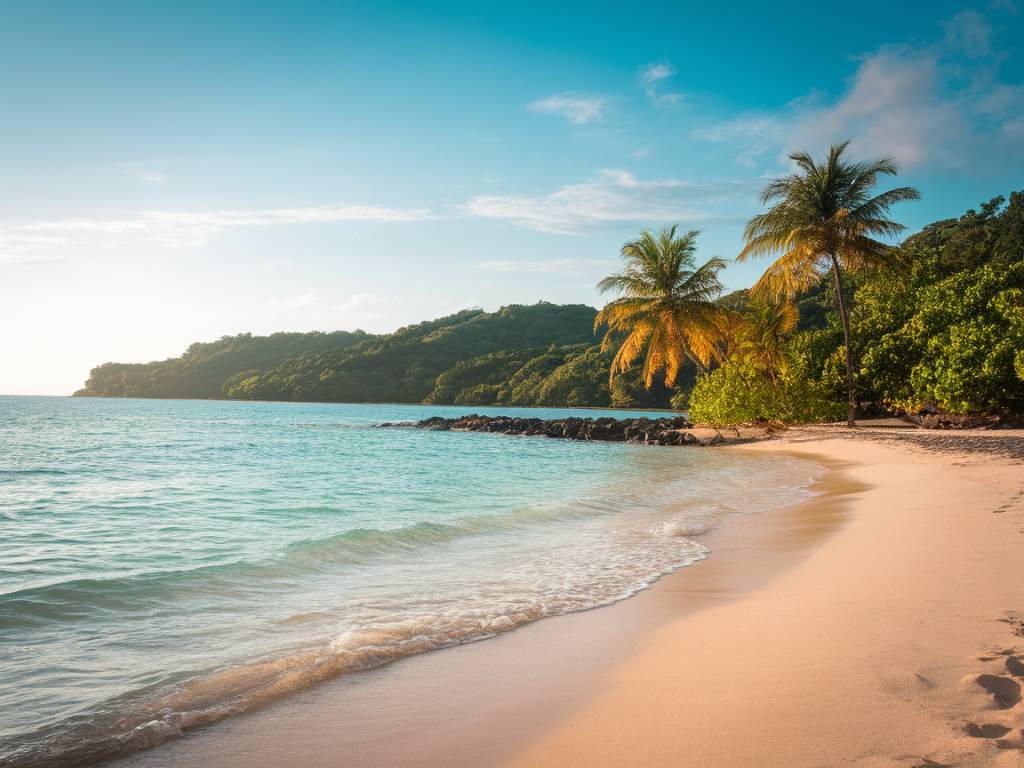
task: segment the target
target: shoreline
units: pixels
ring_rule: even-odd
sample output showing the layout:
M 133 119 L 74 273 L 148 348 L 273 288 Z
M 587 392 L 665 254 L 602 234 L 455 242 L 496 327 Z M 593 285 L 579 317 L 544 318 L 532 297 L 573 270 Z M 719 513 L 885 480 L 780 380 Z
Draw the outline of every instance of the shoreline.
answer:
M 633 655 L 611 671 L 611 687 L 534 741 L 507 764 L 519 768 L 600 766 L 834 767 L 1024 766 L 1024 662 L 1024 432 L 1017 430 L 932 434 L 887 432 L 874 434 L 813 428 L 795 431 L 779 441 L 734 447 L 746 451 L 787 450 L 852 462 L 846 472 L 867 487 L 853 499 L 850 521 L 799 565 L 741 599 L 698 615 L 684 616 L 649 635 Z
M 343 756 L 345 766 L 474 766 L 503 764 L 556 723 L 602 692 L 608 667 L 629 657 L 639 639 L 679 618 L 740 597 L 807 556 L 819 540 L 833 534 L 843 522 L 848 497 L 860 487 L 844 477 L 842 463 L 823 460 L 829 471 L 813 487 L 820 494 L 802 503 L 765 512 L 728 515 L 698 541 L 713 550 L 708 558 L 659 578 L 652 586 L 627 599 L 591 610 L 547 618 L 487 640 L 409 657 L 384 667 L 337 678 L 283 699 L 253 713 L 239 716 L 110 764 L 128 768 L 156 768 L 186 766 L 221 768 L 257 764 L 272 766 L 329 766 Z M 437 701 L 439 680 L 444 688 L 444 703 Z
M 713 550 L 708 558 L 663 577 L 644 592 L 614 605 L 542 620 L 489 640 L 412 657 L 382 668 L 336 680 L 112 764 L 126 768 L 234 768 L 242 766 L 418 766 L 548 768 L 685 765 L 833 768 L 1024 766 L 1024 704 L 1015 699 L 1024 679 L 1008 669 L 1024 655 L 1024 432 L 1018 430 L 938 432 L 898 429 L 855 432 L 823 427 L 789 431 L 783 438 L 721 449 L 795 454 L 827 464 L 827 493 L 795 506 L 764 513 L 731 515 L 701 540 Z

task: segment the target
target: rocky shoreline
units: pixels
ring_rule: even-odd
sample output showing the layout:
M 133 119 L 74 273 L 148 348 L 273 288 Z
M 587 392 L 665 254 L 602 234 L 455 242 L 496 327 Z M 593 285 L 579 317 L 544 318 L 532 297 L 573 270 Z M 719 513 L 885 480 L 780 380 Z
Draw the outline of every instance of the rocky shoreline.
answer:
M 486 432 L 508 435 L 537 436 L 584 441 L 624 442 L 654 445 L 681 445 L 706 446 L 752 439 L 753 435 L 727 437 L 717 430 L 694 428 L 685 417 L 616 419 L 611 417 L 585 418 L 543 419 L 472 414 L 456 418 L 433 417 L 417 422 L 383 423 L 380 427 L 400 427 L 440 431 Z

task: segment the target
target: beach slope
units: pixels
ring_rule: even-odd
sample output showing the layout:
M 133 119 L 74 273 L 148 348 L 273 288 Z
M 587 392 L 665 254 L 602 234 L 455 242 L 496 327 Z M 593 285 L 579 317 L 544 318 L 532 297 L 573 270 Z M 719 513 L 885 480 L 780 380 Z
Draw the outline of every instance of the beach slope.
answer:
M 782 767 L 815 766 L 1024 766 L 1024 703 L 1024 451 L 1021 431 L 948 434 L 861 430 L 854 436 L 832 429 L 794 431 L 787 439 L 721 450 L 794 451 L 845 463 L 845 473 L 865 487 L 853 497 L 849 522 L 796 566 L 745 596 L 681 618 L 644 636 L 634 654 L 612 670 L 605 690 L 523 749 L 510 764 L 523 768 L 586 766 Z

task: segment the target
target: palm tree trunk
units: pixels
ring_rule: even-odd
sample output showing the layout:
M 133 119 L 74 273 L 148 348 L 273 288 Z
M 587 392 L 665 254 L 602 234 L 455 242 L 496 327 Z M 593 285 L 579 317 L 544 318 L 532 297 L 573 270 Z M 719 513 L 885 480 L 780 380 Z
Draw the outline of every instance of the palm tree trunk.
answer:
M 839 311 L 843 329 L 845 350 L 845 359 L 847 378 L 848 402 L 848 428 L 856 427 L 855 420 L 856 402 L 853 373 L 852 355 L 850 339 L 849 321 L 844 299 L 841 272 L 835 255 L 830 255 Z

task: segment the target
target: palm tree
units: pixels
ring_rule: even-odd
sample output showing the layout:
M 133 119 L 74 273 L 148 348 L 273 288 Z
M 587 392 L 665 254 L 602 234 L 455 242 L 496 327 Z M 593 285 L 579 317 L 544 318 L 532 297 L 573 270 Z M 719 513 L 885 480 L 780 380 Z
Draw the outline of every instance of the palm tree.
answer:
M 805 151 L 789 155 L 798 168 L 793 174 L 774 180 L 766 186 L 761 195 L 762 204 L 774 203 L 769 210 L 752 218 L 745 229 L 746 244 L 738 259 L 781 252 L 755 286 L 755 291 L 766 290 L 780 297 L 792 297 L 832 274 L 844 337 L 848 398 L 848 426 L 854 427 L 856 404 L 848 313 L 843 294 L 843 273 L 892 266 L 898 255 L 894 248 L 873 238 L 897 236 L 904 226 L 887 218 L 890 207 L 896 203 L 920 198 L 919 191 L 910 187 L 901 187 L 874 195 L 872 191 L 881 175 L 894 175 L 898 172 L 892 160 L 884 159 L 867 162 L 846 162 L 843 157 L 848 141 L 830 147 L 827 158 L 819 165 Z
M 626 243 L 621 250 L 624 270 L 600 280 L 598 287 L 602 293 L 614 290 L 622 294 L 604 307 L 595 318 L 595 330 L 607 325 L 601 348 L 605 350 L 620 342 L 611 366 L 610 379 L 625 371 L 644 353 L 643 374 L 646 387 L 650 387 L 657 372 L 665 370 L 665 385 L 671 388 L 686 360 L 692 360 L 701 368 L 722 357 L 718 345 L 723 309 L 715 302 L 723 289 L 717 274 L 727 263 L 716 256 L 698 267 L 696 261 L 696 242 L 699 232 L 694 230 L 677 237 L 676 226 L 665 227 L 657 234 L 644 230 L 637 239 Z
M 778 384 L 778 375 L 786 373 L 786 361 L 783 350 L 786 337 L 796 329 L 799 316 L 797 307 L 788 299 L 780 302 L 769 300 L 762 296 L 755 296 L 750 303 L 744 316 L 738 335 L 737 354 L 741 361 L 768 375 L 773 384 Z

